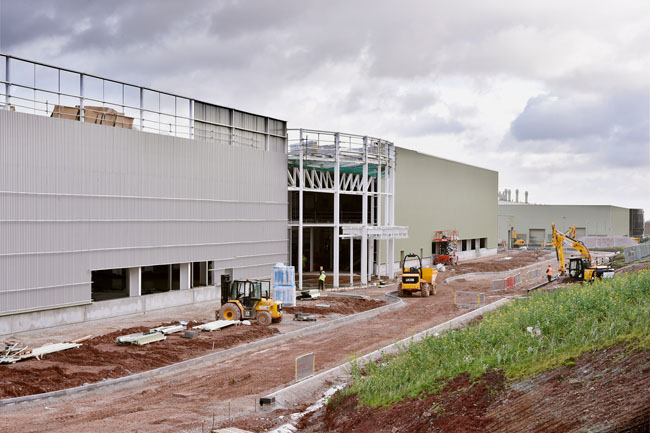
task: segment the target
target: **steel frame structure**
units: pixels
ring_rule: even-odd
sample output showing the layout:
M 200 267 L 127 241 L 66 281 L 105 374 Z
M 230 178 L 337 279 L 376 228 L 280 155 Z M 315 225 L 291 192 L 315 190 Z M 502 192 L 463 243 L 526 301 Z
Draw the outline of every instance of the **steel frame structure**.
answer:
M 288 129 L 288 191 L 298 191 L 298 222 L 290 221 L 289 228 L 298 227 L 298 257 L 303 258 L 304 228 L 331 227 L 333 231 L 333 287 L 338 288 L 340 284 L 339 259 L 340 239 L 349 239 L 350 249 L 350 285 L 353 285 L 353 239 L 361 239 L 361 285 L 367 285 L 371 274 L 381 278 L 380 253 L 375 263 L 374 245 L 376 240 L 381 251 L 383 241 L 386 252 L 386 273 L 389 278 L 394 278 L 394 239 L 408 237 L 408 228 L 395 226 L 394 192 L 395 188 L 395 145 L 388 141 L 367 136 L 309 129 Z M 334 194 L 333 223 L 305 223 L 303 216 L 304 203 L 303 196 L 305 191 Z M 340 224 L 340 196 L 347 195 L 362 195 L 362 220 L 360 224 Z M 303 288 L 303 268 L 298 265 L 298 287 Z M 310 247 L 309 268 L 313 268 L 313 248 Z M 310 246 L 313 245 L 313 231 L 310 231 Z M 289 249 L 291 255 L 291 235 Z

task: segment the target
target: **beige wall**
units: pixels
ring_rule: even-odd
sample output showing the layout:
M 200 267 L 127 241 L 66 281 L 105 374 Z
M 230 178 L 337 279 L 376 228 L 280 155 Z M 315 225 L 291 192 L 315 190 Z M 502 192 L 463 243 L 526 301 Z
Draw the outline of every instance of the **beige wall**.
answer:
M 558 230 L 565 231 L 574 224 L 577 228 L 586 228 L 586 236 L 629 236 L 629 209 L 614 206 L 564 205 L 506 204 L 502 202 L 499 206 L 499 241 L 507 240 L 507 231 L 509 227 L 514 227 L 518 234 L 525 234 L 527 242 L 530 229 L 544 229 L 547 241 L 551 234 L 551 225 L 554 221 Z
M 474 239 L 487 238 L 487 248 L 492 249 L 497 247 L 497 224 L 498 206 L 496 197 L 498 192 L 498 172 L 435 157 L 402 148 L 396 148 L 397 162 L 395 185 L 395 224 L 399 226 L 408 226 L 409 238 L 395 241 L 395 261 L 400 259 L 400 251 L 420 253 L 422 247 L 425 257 L 430 256 L 433 236 L 436 230 L 457 230 L 460 239 Z

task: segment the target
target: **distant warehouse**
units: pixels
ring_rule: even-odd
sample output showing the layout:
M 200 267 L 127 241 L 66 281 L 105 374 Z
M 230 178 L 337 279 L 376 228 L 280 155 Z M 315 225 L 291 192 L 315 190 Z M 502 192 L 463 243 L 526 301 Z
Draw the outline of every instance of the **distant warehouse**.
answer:
M 643 209 L 631 209 L 608 205 L 556 205 L 534 204 L 512 200 L 512 193 L 509 201 L 507 189 L 501 196 L 499 203 L 499 242 L 509 244 L 513 239 L 513 233 L 516 232 L 518 239 L 523 239 L 528 245 L 537 246 L 550 241 L 552 236 L 551 224 L 554 222 L 559 230 L 563 232 L 575 226 L 577 239 L 587 236 L 612 238 L 612 241 L 599 246 L 615 246 L 629 243 L 616 241 L 616 237 L 622 238 L 639 237 L 643 235 Z
M 0 335 L 23 330 L 148 311 L 161 308 L 218 299 L 216 284 L 223 273 L 238 277 L 269 277 L 274 263 L 287 261 L 287 163 L 286 122 L 151 89 L 2 55 L 0 57 L 0 113 L 0 314 Z

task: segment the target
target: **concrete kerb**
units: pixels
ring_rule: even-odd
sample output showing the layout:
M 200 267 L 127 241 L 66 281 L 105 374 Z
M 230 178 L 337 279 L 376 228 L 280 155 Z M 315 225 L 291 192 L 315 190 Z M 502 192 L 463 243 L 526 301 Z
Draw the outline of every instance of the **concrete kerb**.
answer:
M 404 307 L 405 304 L 403 300 L 389 293 L 385 295 L 389 304 L 381 307 L 347 316 L 338 318 L 328 322 L 312 325 L 308 327 L 245 344 L 181 362 L 131 375 L 66 389 L 31 395 L 0 400 L 0 408 L 63 397 L 68 397 L 87 392 L 105 389 L 111 387 L 125 386 L 137 382 L 158 379 L 166 375 L 216 361 L 226 359 L 232 356 L 290 341 L 324 331 L 340 327 L 384 313 Z
M 420 341 L 428 336 L 464 326 L 473 319 L 487 312 L 494 310 L 511 301 L 510 297 L 501 299 L 438 325 L 363 356 L 359 358 L 318 374 L 310 378 L 274 392 L 262 398 L 267 401 L 276 402 L 268 409 L 288 408 L 292 403 L 304 402 L 304 396 L 317 394 L 325 385 L 330 386 L 343 383 L 349 380 L 351 367 L 353 362 L 365 363 L 375 361 L 386 355 L 397 353 L 403 348 L 409 344 Z

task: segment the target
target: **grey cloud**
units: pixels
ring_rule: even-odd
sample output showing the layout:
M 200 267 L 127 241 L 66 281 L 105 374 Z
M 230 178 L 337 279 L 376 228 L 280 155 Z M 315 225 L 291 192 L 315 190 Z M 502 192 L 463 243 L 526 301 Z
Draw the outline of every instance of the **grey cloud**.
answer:
M 467 129 L 465 125 L 454 119 L 445 119 L 437 116 L 423 115 L 412 120 L 406 119 L 400 120 L 398 125 L 394 125 L 394 132 L 397 136 L 410 137 L 422 137 L 440 134 L 458 134 L 463 132 Z
M 561 151 L 570 154 L 592 154 L 601 159 L 601 169 L 608 165 L 631 167 L 650 166 L 650 147 L 648 95 L 647 89 L 640 89 L 636 92 L 622 93 L 611 95 L 561 97 L 539 96 L 530 99 L 524 110 L 511 124 L 510 134 L 503 140 L 502 149 L 541 153 Z
M 544 95 L 531 98 L 528 102 L 524 110 L 511 124 L 511 132 L 516 139 L 521 140 L 567 139 L 595 135 L 604 135 L 608 130 L 610 126 L 603 122 L 607 114 L 607 110 L 603 101 L 597 100 L 593 98 L 567 97 L 562 98 Z

